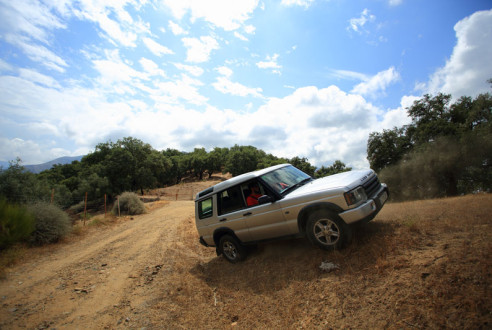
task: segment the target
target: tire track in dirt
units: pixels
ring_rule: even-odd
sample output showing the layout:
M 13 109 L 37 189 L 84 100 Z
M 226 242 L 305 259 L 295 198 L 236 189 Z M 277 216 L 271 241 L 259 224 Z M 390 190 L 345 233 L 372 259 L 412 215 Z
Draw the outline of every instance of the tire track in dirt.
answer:
M 160 271 L 172 272 L 174 258 L 168 258 L 179 242 L 177 232 L 179 224 L 193 216 L 193 202 L 188 201 L 171 203 L 148 214 L 142 215 L 107 230 L 96 232 L 90 237 L 60 248 L 53 252 L 16 268 L 15 273 L 8 274 L 8 279 L 0 283 L 2 303 L 0 311 L 0 328 L 35 327 L 97 327 L 114 326 L 123 319 L 121 315 L 128 312 L 129 303 L 142 284 L 150 280 Z

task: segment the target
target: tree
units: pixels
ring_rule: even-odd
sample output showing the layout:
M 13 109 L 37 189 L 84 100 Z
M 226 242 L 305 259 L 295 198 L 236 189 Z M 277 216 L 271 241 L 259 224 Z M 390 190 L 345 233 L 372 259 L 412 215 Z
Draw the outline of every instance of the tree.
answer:
M 255 147 L 251 146 L 240 146 L 236 145 L 230 149 L 225 167 L 223 172 L 230 172 L 234 176 L 253 171 L 257 169 L 259 160 L 259 152 Z
M 139 190 L 143 195 L 144 189 L 152 188 L 156 186 L 158 182 L 166 181 L 166 172 L 171 169 L 172 163 L 169 158 L 153 149 L 150 145 L 132 137 L 126 137 L 114 143 L 109 142 L 98 144 L 95 151 L 82 159 L 82 164 L 86 166 L 88 176 L 95 172 L 101 178 L 107 178 L 109 181 L 109 187 L 112 192 L 116 194 L 126 191 L 135 191 Z
M 450 119 L 451 119 L 449 103 L 452 95 L 439 93 L 439 94 L 433 97 L 427 93 L 422 99 L 414 101 L 413 105 L 408 109 L 408 113 L 412 120 L 412 129 L 407 132 L 411 133 L 412 142 L 420 146 L 421 144 L 434 141 L 437 136 L 451 136 L 457 134 L 457 126 L 452 124 Z
M 112 192 L 108 178 L 104 177 L 100 177 L 97 173 L 93 173 L 90 175 L 82 179 L 77 189 L 73 192 L 72 196 L 79 201 L 83 200 L 85 197 L 86 192 L 88 200 L 92 201 L 100 199 L 106 194 L 111 195 Z
M 271 166 L 283 164 L 288 162 L 288 160 L 284 158 L 280 158 L 275 156 L 274 155 L 265 153 L 263 150 L 258 150 L 257 157 L 258 155 L 258 160 L 257 169 L 259 169 L 266 168 Z
M 375 132 L 370 133 L 368 141 L 367 150 L 368 158 L 371 168 L 378 172 L 385 167 L 396 164 L 401 160 L 403 156 L 411 150 L 413 146 L 411 142 L 411 137 L 407 135 L 407 126 L 399 128 L 396 127 L 391 130 L 385 130 L 381 133 Z
M 50 197 L 50 190 L 47 182 L 38 180 L 36 175 L 26 170 L 21 164 L 21 159 L 17 158 L 15 161 L 11 161 L 8 169 L 0 172 L 0 195 L 4 196 L 8 202 L 18 204 L 25 203 L 31 201 L 43 200 L 47 201 Z
M 222 172 L 222 170 L 226 163 L 229 150 L 230 149 L 226 148 L 215 147 L 209 154 L 209 163 L 208 161 L 209 169 L 208 167 L 209 178 L 212 176 L 213 172 Z
M 288 161 L 288 162 L 295 167 L 299 169 L 307 174 L 314 177 L 315 173 L 316 167 L 310 164 L 307 158 L 301 158 L 297 156 L 292 158 Z
M 190 155 L 190 160 L 192 169 L 195 175 L 198 176 L 199 180 L 203 180 L 203 175 L 205 171 L 211 167 L 209 164 L 209 158 L 207 153 L 205 149 L 203 148 L 195 148 L 193 152 Z
M 317 178 L 325 177 L 326 176 L 333 175 L 338 173 L 345 172 L 352 170 L 352 168 L 350 167 L 346 167 L 346 165 L 342 162 L 340 160 L 336 160 L 331 166 L 327 167 L 322 166 L 322 167 L 317 170 L 316 171 L 314 175 Z

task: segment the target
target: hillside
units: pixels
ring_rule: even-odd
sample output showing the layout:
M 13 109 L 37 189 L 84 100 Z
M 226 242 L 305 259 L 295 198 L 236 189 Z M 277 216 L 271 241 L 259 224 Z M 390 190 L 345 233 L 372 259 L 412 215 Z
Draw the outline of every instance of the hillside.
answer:
M 216 256 L 214 250 L 199 245 L 193 217 L 193 201 L 163 201 L 148 204 L 149 212 L 144 215 L 96 222 L 108 224 L 104 226 L 87 226 L 83 233 L 57 245 L 29 250 L 22 261 L 5 272 L 6 276 L 0 283 L 0 328 L 170 328 L 394 328 L 490 328 L 492 321 L 491 267 L 492 261 L 492 194 L 482 194 L 446 199 L 387 204 L 375 220 L 357 229 L 352 245 L 339 252 L 326 252 L 313 247 L 302 239 L 283 241 L 260 245 L 244 263 L 233 265 Z M 340 269 L 324 273 L 318 266 L 325 261 L 335 263 Z

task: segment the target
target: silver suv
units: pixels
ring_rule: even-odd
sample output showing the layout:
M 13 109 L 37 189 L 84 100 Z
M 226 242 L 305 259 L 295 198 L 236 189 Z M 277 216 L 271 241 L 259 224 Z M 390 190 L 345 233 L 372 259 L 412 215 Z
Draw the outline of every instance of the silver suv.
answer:
M 381 209 L 389 196 L 387 185 L 380 183 L 376 174 L 371 170 L 350 171 L 318 179 L 313 178 L 289 164 L 283 164 L 244 174 L 227 180 L 198 193 L 195 200 L 195 221 L 202 245 L 216 247 L 217 255 L 223 255 L 228 261 L 235 263 L 245 259 L 247 254 L 246 245 L 253 244 L 282 237 L 305 236 L 316 245 L 326 250 L 339 249 L 351 240 L 350 224 L 371 221 Z

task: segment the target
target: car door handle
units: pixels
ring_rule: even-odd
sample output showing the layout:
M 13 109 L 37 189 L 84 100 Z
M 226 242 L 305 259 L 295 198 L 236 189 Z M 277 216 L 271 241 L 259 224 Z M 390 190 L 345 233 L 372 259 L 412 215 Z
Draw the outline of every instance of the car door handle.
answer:
M 248 212 L 244 214 L 242 215 L 244 216 L 248 216 L 252 215 L 252 212 Z
M 223 222 L 227 220 L 227 218 L 224 218 L 219 220 L 221 222 Z

